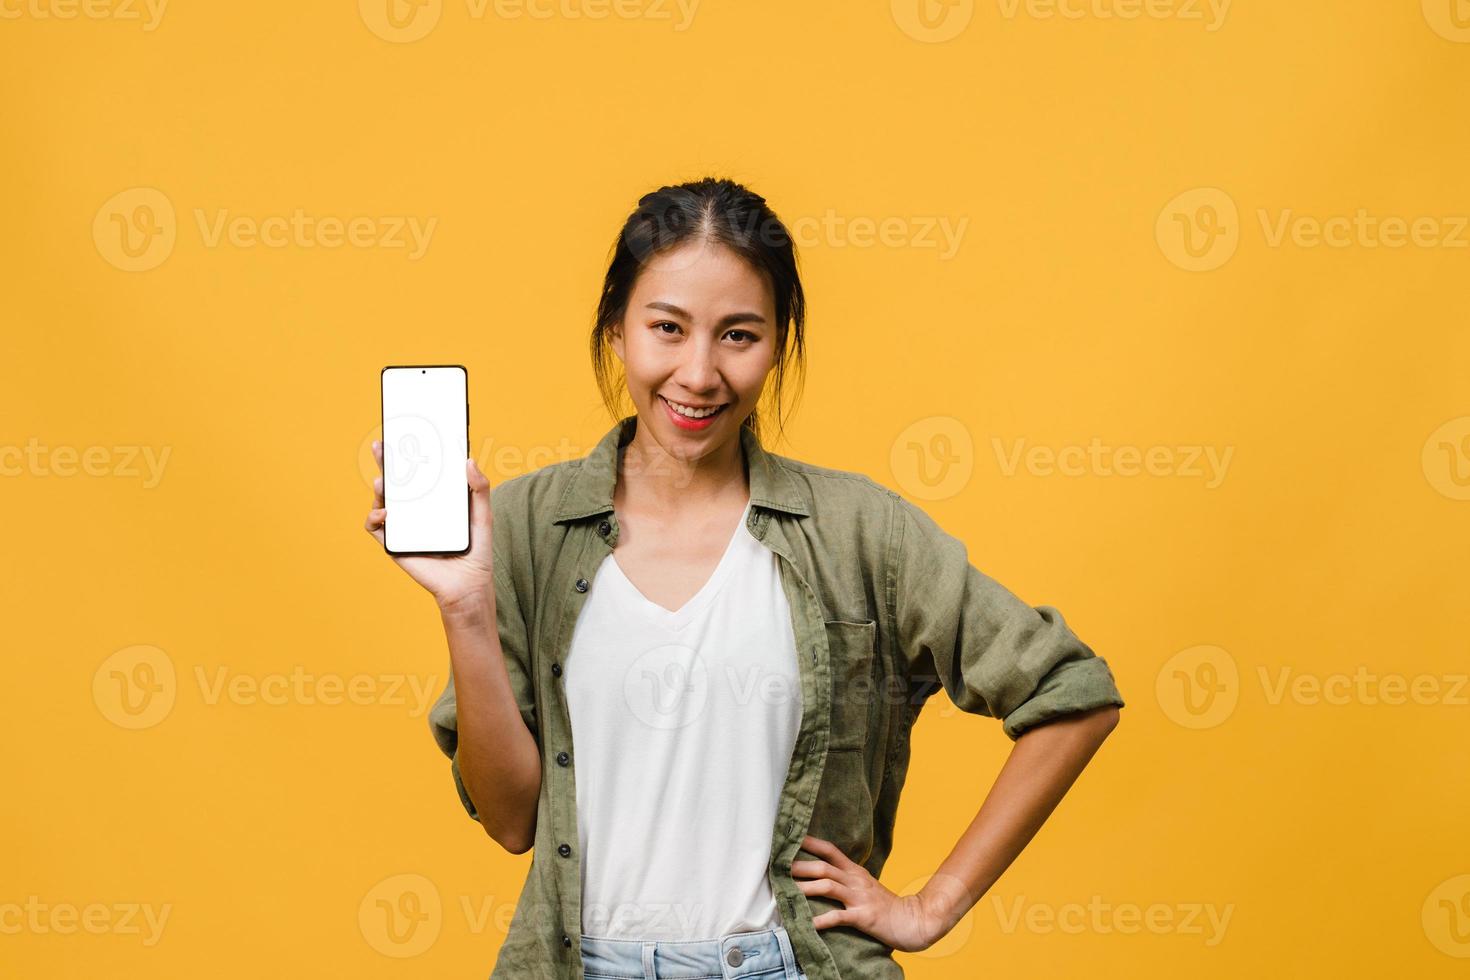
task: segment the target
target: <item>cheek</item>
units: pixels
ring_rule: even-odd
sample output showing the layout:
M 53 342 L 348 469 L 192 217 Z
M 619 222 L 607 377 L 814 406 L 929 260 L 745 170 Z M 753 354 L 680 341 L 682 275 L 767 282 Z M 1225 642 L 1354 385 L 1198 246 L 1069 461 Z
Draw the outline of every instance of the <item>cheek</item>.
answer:
M 769 358 L 749 364 L 743 364 L 737 369 L 738 373 L 732 376 L 732 380 L 747 398 L 753 399 L 759 396 L 770 376 L 774 365 Z
M 663 363 L 656 348 L 645 342 L 633 341 L 624 345 L 623 370 L 629 392 L 635 395 L 641 395 L 659 387 L 668 373 L 668 367 Z

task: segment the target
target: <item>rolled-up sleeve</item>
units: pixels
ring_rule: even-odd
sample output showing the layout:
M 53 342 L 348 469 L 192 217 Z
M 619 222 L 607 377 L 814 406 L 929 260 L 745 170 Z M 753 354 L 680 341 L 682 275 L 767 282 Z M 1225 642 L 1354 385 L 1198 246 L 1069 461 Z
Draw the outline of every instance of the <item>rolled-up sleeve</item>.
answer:
M 970 563 L 965 543 L 941 529 L 920 507 L 896 496 L 895 621 L 897 641 L 912 679 L 933 674 L 956 706 L 967 712 L 1003 719 L 1003 730 L 1013 741 L 1029 729 L 1062 716 L 1107 705 L 1125 706 L 1108 664 L 1071 630 L 1055 607 L 1029 605 Z
M 512 578 L 508 549 L 503 547 L 501 528 L 510 529 L 501 522 L 498 507 L 495 513 L 497 531 L 494 542 L 494 580 L 497 628 L 509 681 L 522 718 L 529 731 L 539 739 L 527 630 Z M 446 687 L 429 712 L 430 729 L 440 750 L 450 758 L 452 777 L 462 804 L 470 817 L 478 820 L 478 812 L 463 783 L 458 762 L 457 705 L 452 669 Z M 492 502 L 497 502 L 492 491 Z

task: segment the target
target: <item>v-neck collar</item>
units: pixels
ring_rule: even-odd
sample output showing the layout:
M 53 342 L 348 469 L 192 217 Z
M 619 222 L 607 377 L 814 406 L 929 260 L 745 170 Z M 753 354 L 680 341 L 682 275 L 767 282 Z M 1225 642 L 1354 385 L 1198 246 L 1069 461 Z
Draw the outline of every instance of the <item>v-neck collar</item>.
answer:
M 700 589 L 676 610 L 670 610 L 645 596 L 631 580 L 617 562 L 615 552 L 609 552 L 607 559 L 613 574 L 625 586 L 630 602 L 644 617 L 657 624 L 673 630 L 683 629 L 713 600 L 727 577 L 743 535 L 747 533 L 747 522 L 752 503 L 748 500 L 733 533 L 713 571 Z

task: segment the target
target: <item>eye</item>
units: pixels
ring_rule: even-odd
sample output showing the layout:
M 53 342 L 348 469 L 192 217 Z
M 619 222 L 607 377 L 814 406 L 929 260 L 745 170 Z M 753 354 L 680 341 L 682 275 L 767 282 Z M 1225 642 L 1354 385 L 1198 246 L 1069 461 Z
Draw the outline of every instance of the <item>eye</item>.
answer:
M 752 341 L 756 339 L 755 335 L 747 331 L 739 329 L 736 329 L 729 332 L 726 336 L 732 336 L 739 335 L 744 340 L 739 340 L 739 342 L 745 342 Z
M 652 325 L 656 329 L 664 327 L 671 327 L 676 331 L 680 329 L 678 325 L 669 321 L 659 321 Z

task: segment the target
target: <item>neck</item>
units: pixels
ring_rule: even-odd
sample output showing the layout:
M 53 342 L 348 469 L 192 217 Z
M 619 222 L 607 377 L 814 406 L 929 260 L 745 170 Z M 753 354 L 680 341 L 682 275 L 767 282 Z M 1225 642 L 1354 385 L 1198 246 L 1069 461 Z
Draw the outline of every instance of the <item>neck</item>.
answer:
M 738 429 L 733 438 L 697 458 L 685 458 L 670 452 L 653 437 L 640 418 L 630 441 L 621 447 L 615 496 L 618 503 L 633 499 L 640 510 L 647 509 L 670 515 L 693 512 L 705 512 L 724 503 L 749 498 L 748 479 Z

